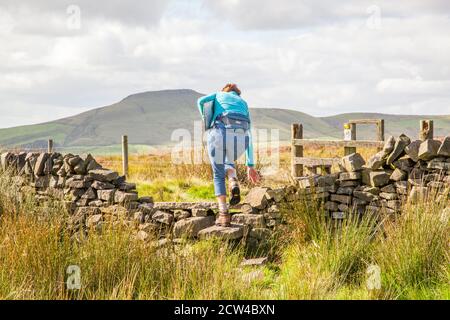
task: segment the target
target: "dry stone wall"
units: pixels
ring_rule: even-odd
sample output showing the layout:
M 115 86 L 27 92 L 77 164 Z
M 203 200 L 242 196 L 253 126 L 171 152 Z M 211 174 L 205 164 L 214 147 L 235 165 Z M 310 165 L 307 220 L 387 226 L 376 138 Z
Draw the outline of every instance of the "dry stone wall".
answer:
M 349 213 L 366 214 L 383 212 L 389 214 L 399 212 L 405 200 L 417 201 L 431 194 L 445 201 L 449 201 L 450 175 L 450 137 L 446 137 L 442 142 L 436 140 L 412 141 L 404 135 L 397 138 L 390 137 L 382 150 L 366 161 L 356 152 L 341 159 L 341 172 L 327 175 L 316 175 L 299 178 L 297 185 L 289 185 L 275 189 L 260 187 L 252 188 L 241 204 L 232 209 L 232 226 L 227 228 L 214 225 L 217 207 L 215 203 L 154 203 L 152 197 L 139 197 L 135 184 L 127 182 L 124 176 L 104 168 L 90 155 L 83 157 L 77 155 L 53 153 L 4 153 L 0 155 L 1 170 L 21 177 L 23 188 L 34 193 L 38 204 L 56 200 L 62 201 L 69 212 L 68 226 L 74 233 L 92 228 L 101 229 L 104 224 L 120 217 L 135 227 L 136 237 L 142 240 L 153 239 L 152 235 L 156 233 L 161 243 L 182 238 L 199 239 L 214 237 L 236 241 L 243 241 L 252 246 L 258 246 L 266 243 L 275 229 L 284 223 L 280 210 L 284 207 L 288 208 L 299 201 L 317 201 L 322 204 L 330 219 L 345 219 Z
M 341 169 L 339 173 L 322 176 L 317 175 L 299 178 L 300 192 L 307 195 L 313 195 L 323 201 L 325 208 L 332 219 L 344 219 L 350 211 L 361 214 L 370 213 L 386 213 L 391 214 L 399 212 L 403 204 L 409 201 L 415 202 L 431 198 L 438 201 L 448 201 L 450 184 L 450 137 L 448 136 L 442 141 L 429 139 L 424 141 L 417 140 L 412 141 L 406 135 L 401 135 L 396 139 L 391 136 L 387 140 L 382 150 L 366 161 L 357 152 L 342 158 L 340 165 Z
M 48 201 L 61 201 L 69 213 L 68 226 L 73 232 L 84 231 L 90 228 L 101 228 L 107 221 L 118 221 L 120 217 L 136 226 L 136 236 L 142 240 L 154 238 L 150 234 L 157 234 L 161 240 L 168 238 L 189 238 L 193 239 L 215 237 L 231 240 L 243 240 L 253 245 L 258 245 L 267 241 L 273 229 L 281 223 L 279 204 L 295 200 L 296 189 L 293 185 L 277 189 L 258 187 L 251 190 L 241 205 L 233 209 L 232 226 L 228 228 L 215 226 L 215 213 L 218 206 L 214 203 L 205 202 L 193 203 L 154 203 L 152 197 L 139 197 L 135 184 L 127 182 L 124 176 L 103 167 L 90 155 L 83 157 L 71 154 L 49 153 L 16 153 L 6 152 L 0 155 L 0 170 L 19 177 L 24 192 L 33 192 L 37 204 L 42 204 Z

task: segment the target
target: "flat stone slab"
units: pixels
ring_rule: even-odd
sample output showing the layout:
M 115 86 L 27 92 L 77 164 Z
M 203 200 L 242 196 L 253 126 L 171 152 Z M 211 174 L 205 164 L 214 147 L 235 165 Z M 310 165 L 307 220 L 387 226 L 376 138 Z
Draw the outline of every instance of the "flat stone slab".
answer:
M 242 267 L 249 266 L 258 266 L 265 265 L 268 261 L 268 257 L 260 257 L 262 258 L 245 259 L 241 262 L 240 266 Z
M 244 231 L 244 227 L 240 225 L 232 224 L 231 227 L 224 227 L 215 225 L 204 229 L 198 232 L 198 237 L 201 239 L 206 239 L 216 237 L 214 238 L 219 238 L 225 240 L 233 240 L 242 238 Z
M 204 209 L 208 210 L 209 209 L 213 210 L 218 209 L 218 207 L 217 202 L 156 202 L 154 203 L 154 207 L 155 209 L 164 210 L 178 210 L 176 209 L 183 210 Z M 232 209 L 238 209 L 242 206 L 241 205 L 238 205 L 234 206 L 229 207 Z
M 216 219 L 212 216 L 206 217 L 193 217 L 184 219 L 177 222 L 174 225 L 173 233 L 175 238 L 179 238 L 184 236 L 189 237 L 194 237 L 198 236 L 200 231 L 209 227 L 213 225 Z

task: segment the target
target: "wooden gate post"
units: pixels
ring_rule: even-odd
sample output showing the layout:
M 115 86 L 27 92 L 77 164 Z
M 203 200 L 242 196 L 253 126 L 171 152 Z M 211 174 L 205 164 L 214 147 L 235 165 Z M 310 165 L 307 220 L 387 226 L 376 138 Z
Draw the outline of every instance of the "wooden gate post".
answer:
M 354 123 L 347 123 L 343 126 L 349 126 L 351 131 L 351 139 L 349 140 L 356 140 L 356 124 Z M 344 154 L 345 156 L 356 152 L 356 147 L 344 147 Z
M 433 139 L 434 135 L 434 131 L 433 120 L 421 120 L 420 123 L 420 132 L 419 139 L 423 141 L 429 139 Z
M 122 138 L 122 153 L 123 171 L 123 175 L 127 177 L 128 175 L 128 139 L 127 135 L 123 135 Z
M 48 153 L 52 153 L 53 151 L 53 141 L 54 140 L 50 139 L 48 141 Z
M 384 128 L 385 126 L 384 119 L 380 119 L 379 123 L 378 124 L 378 141 L 384 141 L 385 139 L 385 135 Z
M 291 125 L 291 136 L 292 140 L 291 147 L 291 173 L 294 178 L 303 176 L 303 165 L 301 164 L 297 164 L 296 165 L 295 158 L 299 157 L 303 157 L 303 146 L 299 146 L 295 145 L 293 139 L 303 139 L 303 128 L 302 124 L 299 124 L 295 123 Z

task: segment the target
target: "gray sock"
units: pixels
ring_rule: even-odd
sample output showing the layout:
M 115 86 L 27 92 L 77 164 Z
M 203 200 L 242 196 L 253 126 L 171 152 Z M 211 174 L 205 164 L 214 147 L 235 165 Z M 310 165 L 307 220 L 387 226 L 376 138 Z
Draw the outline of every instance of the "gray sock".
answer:
M 219 203 L 219 212 L 222 213 L 226 213 L 228 212 L 228 208 L 227 203 Z

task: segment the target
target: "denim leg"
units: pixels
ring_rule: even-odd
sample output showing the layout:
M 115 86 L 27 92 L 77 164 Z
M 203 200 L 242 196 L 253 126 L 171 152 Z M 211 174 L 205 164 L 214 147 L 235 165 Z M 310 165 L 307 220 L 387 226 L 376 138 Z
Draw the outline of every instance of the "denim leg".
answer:
M 238 160 L 245 152 L 248 146 L 249 141 L 248 134 L 244 131 L 240 129 L 226 129 L 226 137 L 225 160 L 225 169 L 231 168 L 235 168 L 234 162 Z
M 225 179 L 226 175 L 225 166 L 225 129 L 220 127 L 214 127 L 208 131 L 207 148 L 208 146 L 208 154 L 211 164 L 213 172 L 213 180 L 214 184 L 215 196 L 226 195 L 226 190 Z

